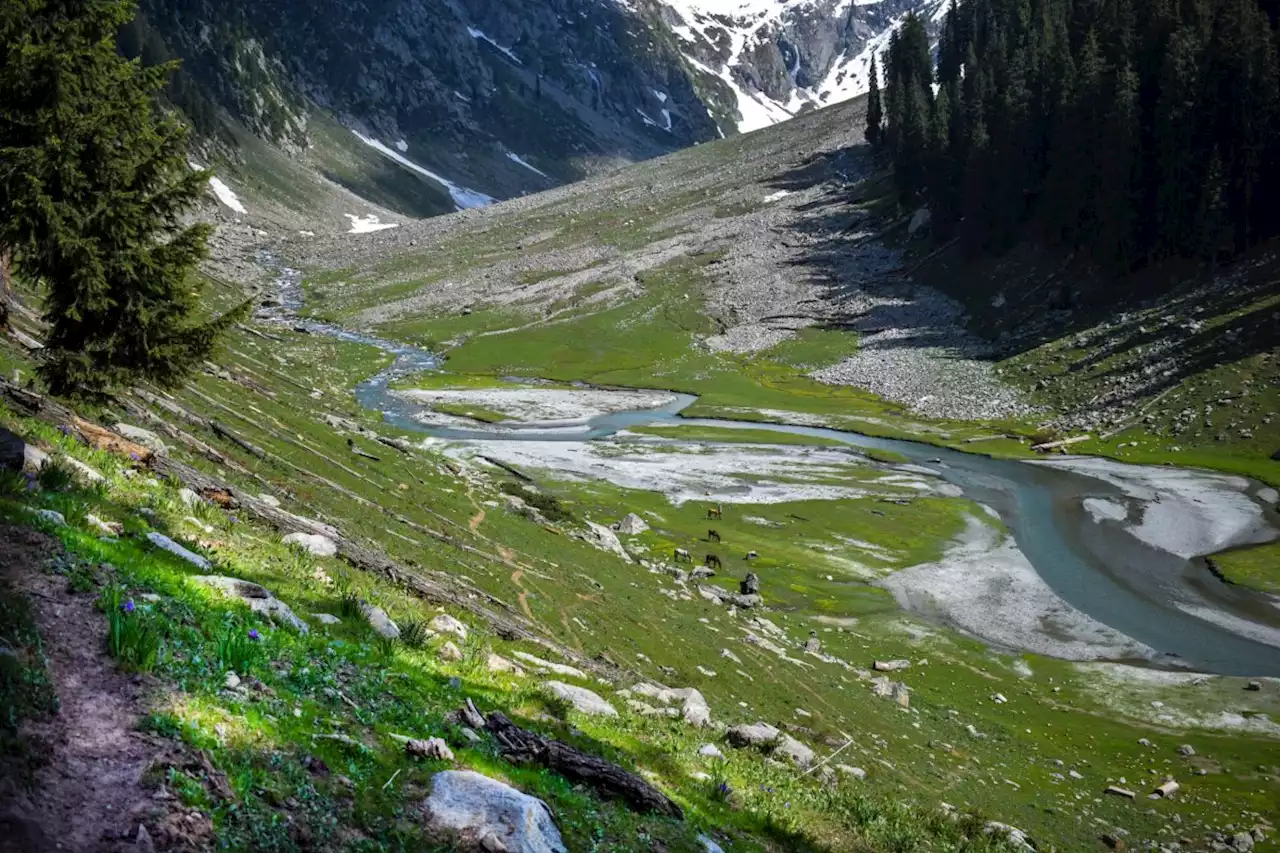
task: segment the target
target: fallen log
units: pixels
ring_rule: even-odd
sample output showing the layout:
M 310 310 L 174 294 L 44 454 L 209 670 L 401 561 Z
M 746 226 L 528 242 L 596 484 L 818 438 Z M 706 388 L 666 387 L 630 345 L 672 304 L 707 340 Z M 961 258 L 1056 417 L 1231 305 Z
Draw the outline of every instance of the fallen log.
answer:
M 513 466 L 492 457 L 485 455 L 479 455 L 479 458 L 504 470 L 511 474 L 520 480 L 531 484 L 535 482 L 533 478 Z
M 210 419 L 209 427 L 216 435 L 230 442 L 256 458 L 265 459 L 267 455 L 266 451 L 241 438 L 229 429 L 216 421 Z
M 1083 435 L 1061 440 L 1033 445 L 1031 449 L 1037 452 L 1043 452 L 1057 448 L 1071 445 L 1089 440 L 1092 436 L 1088 434 Z
M 638 811 L 656 813 L 683 820 L 683 810 L 664 794 L 639 776 L 599 757 L 587 753 L 567 744 L 518 727 L 498 710 L 488 715 L 485 727 L 494 736 L 503 757 L 514 762 L 538 764 L 560 774 L 569 780 L 589 785 L 607 796 L 622 799 Z

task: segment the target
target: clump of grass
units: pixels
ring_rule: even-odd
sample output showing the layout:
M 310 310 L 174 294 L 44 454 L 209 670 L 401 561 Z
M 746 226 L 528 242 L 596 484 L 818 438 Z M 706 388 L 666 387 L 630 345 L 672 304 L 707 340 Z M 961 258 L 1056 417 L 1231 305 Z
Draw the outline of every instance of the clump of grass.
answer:
M 359 594 L 356 590 L 350 588 L 342 589 L 338 610 L 342 618 L 347 619 L 353 619 L 361 617 L 362 613 L 362 600 Z
M 30 481 L 27 476 L 20 472 L 6 469 L 0 471 L 0 495 L 11 497 L 22 495 L 28 490 L 28 485 Z
M 397 639 L 378 635 L 374 641 L 374 648 L 379 657 L 386 658 L 390 658 L 394 656 L 397 644 Z
M 411 648 L 423 648 L 434 634 L 424 620 L 412 619 L 400 624 L 400 640 L 407 646 Z
M 160 627 L 153 619 L 149 619 L 121 587 L 113 586 L 103 591 L 102 604 L 107 616 L 108 626 L 107 642 L 108 652 L 123 669 L 143 673 L 153 671 L 158 661 L 162 635 Z
M 37 475 L 37 482 L 42 490 L 53 492 L 60 492 L 70 490 L 76 483 L 76 478 L 70 467 L 60 460 L 54 458 L 41 467 Z
M 238 674 L 246 674 L 256 663 L 260 656 L 261 635 L 256 628 L 245 629 L 241 626 L 228 626 L 218 636 L 216 642 L 216 654 L 224 670 L 234 671 Z
M 554 496 L 535 491 L 520 483 L 508 482 L 501 485 L 501 490 L 505 493 L 519 498 L 529 505 L 540 511 L 544 517 L 553 522 L 565 522 L 572 521 L 573 517 Z

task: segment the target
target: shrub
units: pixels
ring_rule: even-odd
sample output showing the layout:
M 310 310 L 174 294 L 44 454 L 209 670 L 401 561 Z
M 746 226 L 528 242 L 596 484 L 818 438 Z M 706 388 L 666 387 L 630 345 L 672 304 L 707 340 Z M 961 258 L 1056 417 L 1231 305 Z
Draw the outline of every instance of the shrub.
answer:
M 110 587 L 103 592 L 102 604 L 107 615 L 108 627 L 107 643 L 109 653 L 123 669 L 139 672 L 151 672 L 155 667 L 158 660 L 162 634 L 159 625 L 143 613 L 122 587 Z
M 566 510 L 554 496 L 535 491 L 519 483 L 507 482 L 500 487 L 504 493 L 520 498 L 527 504 L 539 510 L 545 518 L 551 521 L 567 522 L 573 520 L 572 514 Z
M 339 612 L 341 616 L 346 619 L 354 619 L 362 617 L 362 600 L 357 590 L 346 588 L 341 592 L 341 596 L 339 604 Z

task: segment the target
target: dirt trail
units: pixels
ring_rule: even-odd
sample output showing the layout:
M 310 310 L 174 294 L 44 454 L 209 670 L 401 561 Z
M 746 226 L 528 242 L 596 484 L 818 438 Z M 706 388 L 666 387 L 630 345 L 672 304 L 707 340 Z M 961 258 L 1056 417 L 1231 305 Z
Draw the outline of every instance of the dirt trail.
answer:
M 0 793 L 0 851 L 98 853 L 149 849 L 136 843 L 140 814 L 145 814 L 158 850 L 194 849 L 166 844 L 156 835 L 153 808 L 162 816 L 166 811 L 141 784 L 142 776 L 166 746 L 137 731 L 137 723 L 145 708 L 142 696 L 147 682 L 120 673 L 104 651 L 105 619 L 95 607 L 93 594 L 67 592 L 65 577 L 42 572 L 42 566 L 55 552 L 57 543 L 38 531 L 6 525 L 0 528 L 0 573 L 33 604 L 60 710 L 50 719 L 29 722 L 21 733 L 44 763 L 36 772 L 34 788 L 25 794 L 11 790 Z
M 485 510 L 482 508 L 478 510 L 476 514 L 469 519 L 468 526 L 471 532 L 476 532 L 485 519 L 486 515 Z

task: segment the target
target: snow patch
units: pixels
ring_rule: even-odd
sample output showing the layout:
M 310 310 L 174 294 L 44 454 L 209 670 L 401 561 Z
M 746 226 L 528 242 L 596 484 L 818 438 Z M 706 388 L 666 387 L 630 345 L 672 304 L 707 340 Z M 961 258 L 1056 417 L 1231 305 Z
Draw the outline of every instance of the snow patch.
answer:
M 550 178 L 547 174 L 531 164 L 513 152 L 507 152 L 506 157 L 521 166 L 540 175 L 545 178 Z
M 483 193 L 459 185 L 415 163 L 376 139 L 366 136 L 353 129 L 353 134 L 363 142 L 396 162 L 441 184 L 447 189 L 457 209 L 461 210 L 484 206 L 494 203 L 495 199 Z
M 247 210 L 230 187 L 217 176 L 212 176 L 209 181 L 210 188 L 221 203 L 235 212 L 241 214 L 246 214 Z M 198 171 L 205 168 L 193 162 L 188 162 L 192 169 Z
M 407 141 L 401 139 L 395 143 L 396 149 L 402 153 L 407 153 L 409 147 Z
M 370 233 L 398 227 L 398 223 L 382 223 L 378 215 L 371 213 L 363 217 L 351 214 L 343 214 L 352 222 L 348 233 L 357 234 Z
M 476 28 L 468 26 L 467 29 L 473 39 L 486 41 L 496 49 L 505 55 L 519 66 L 524 64 L 514 53 L 511 49 L 500 44 L 480 30 Z

